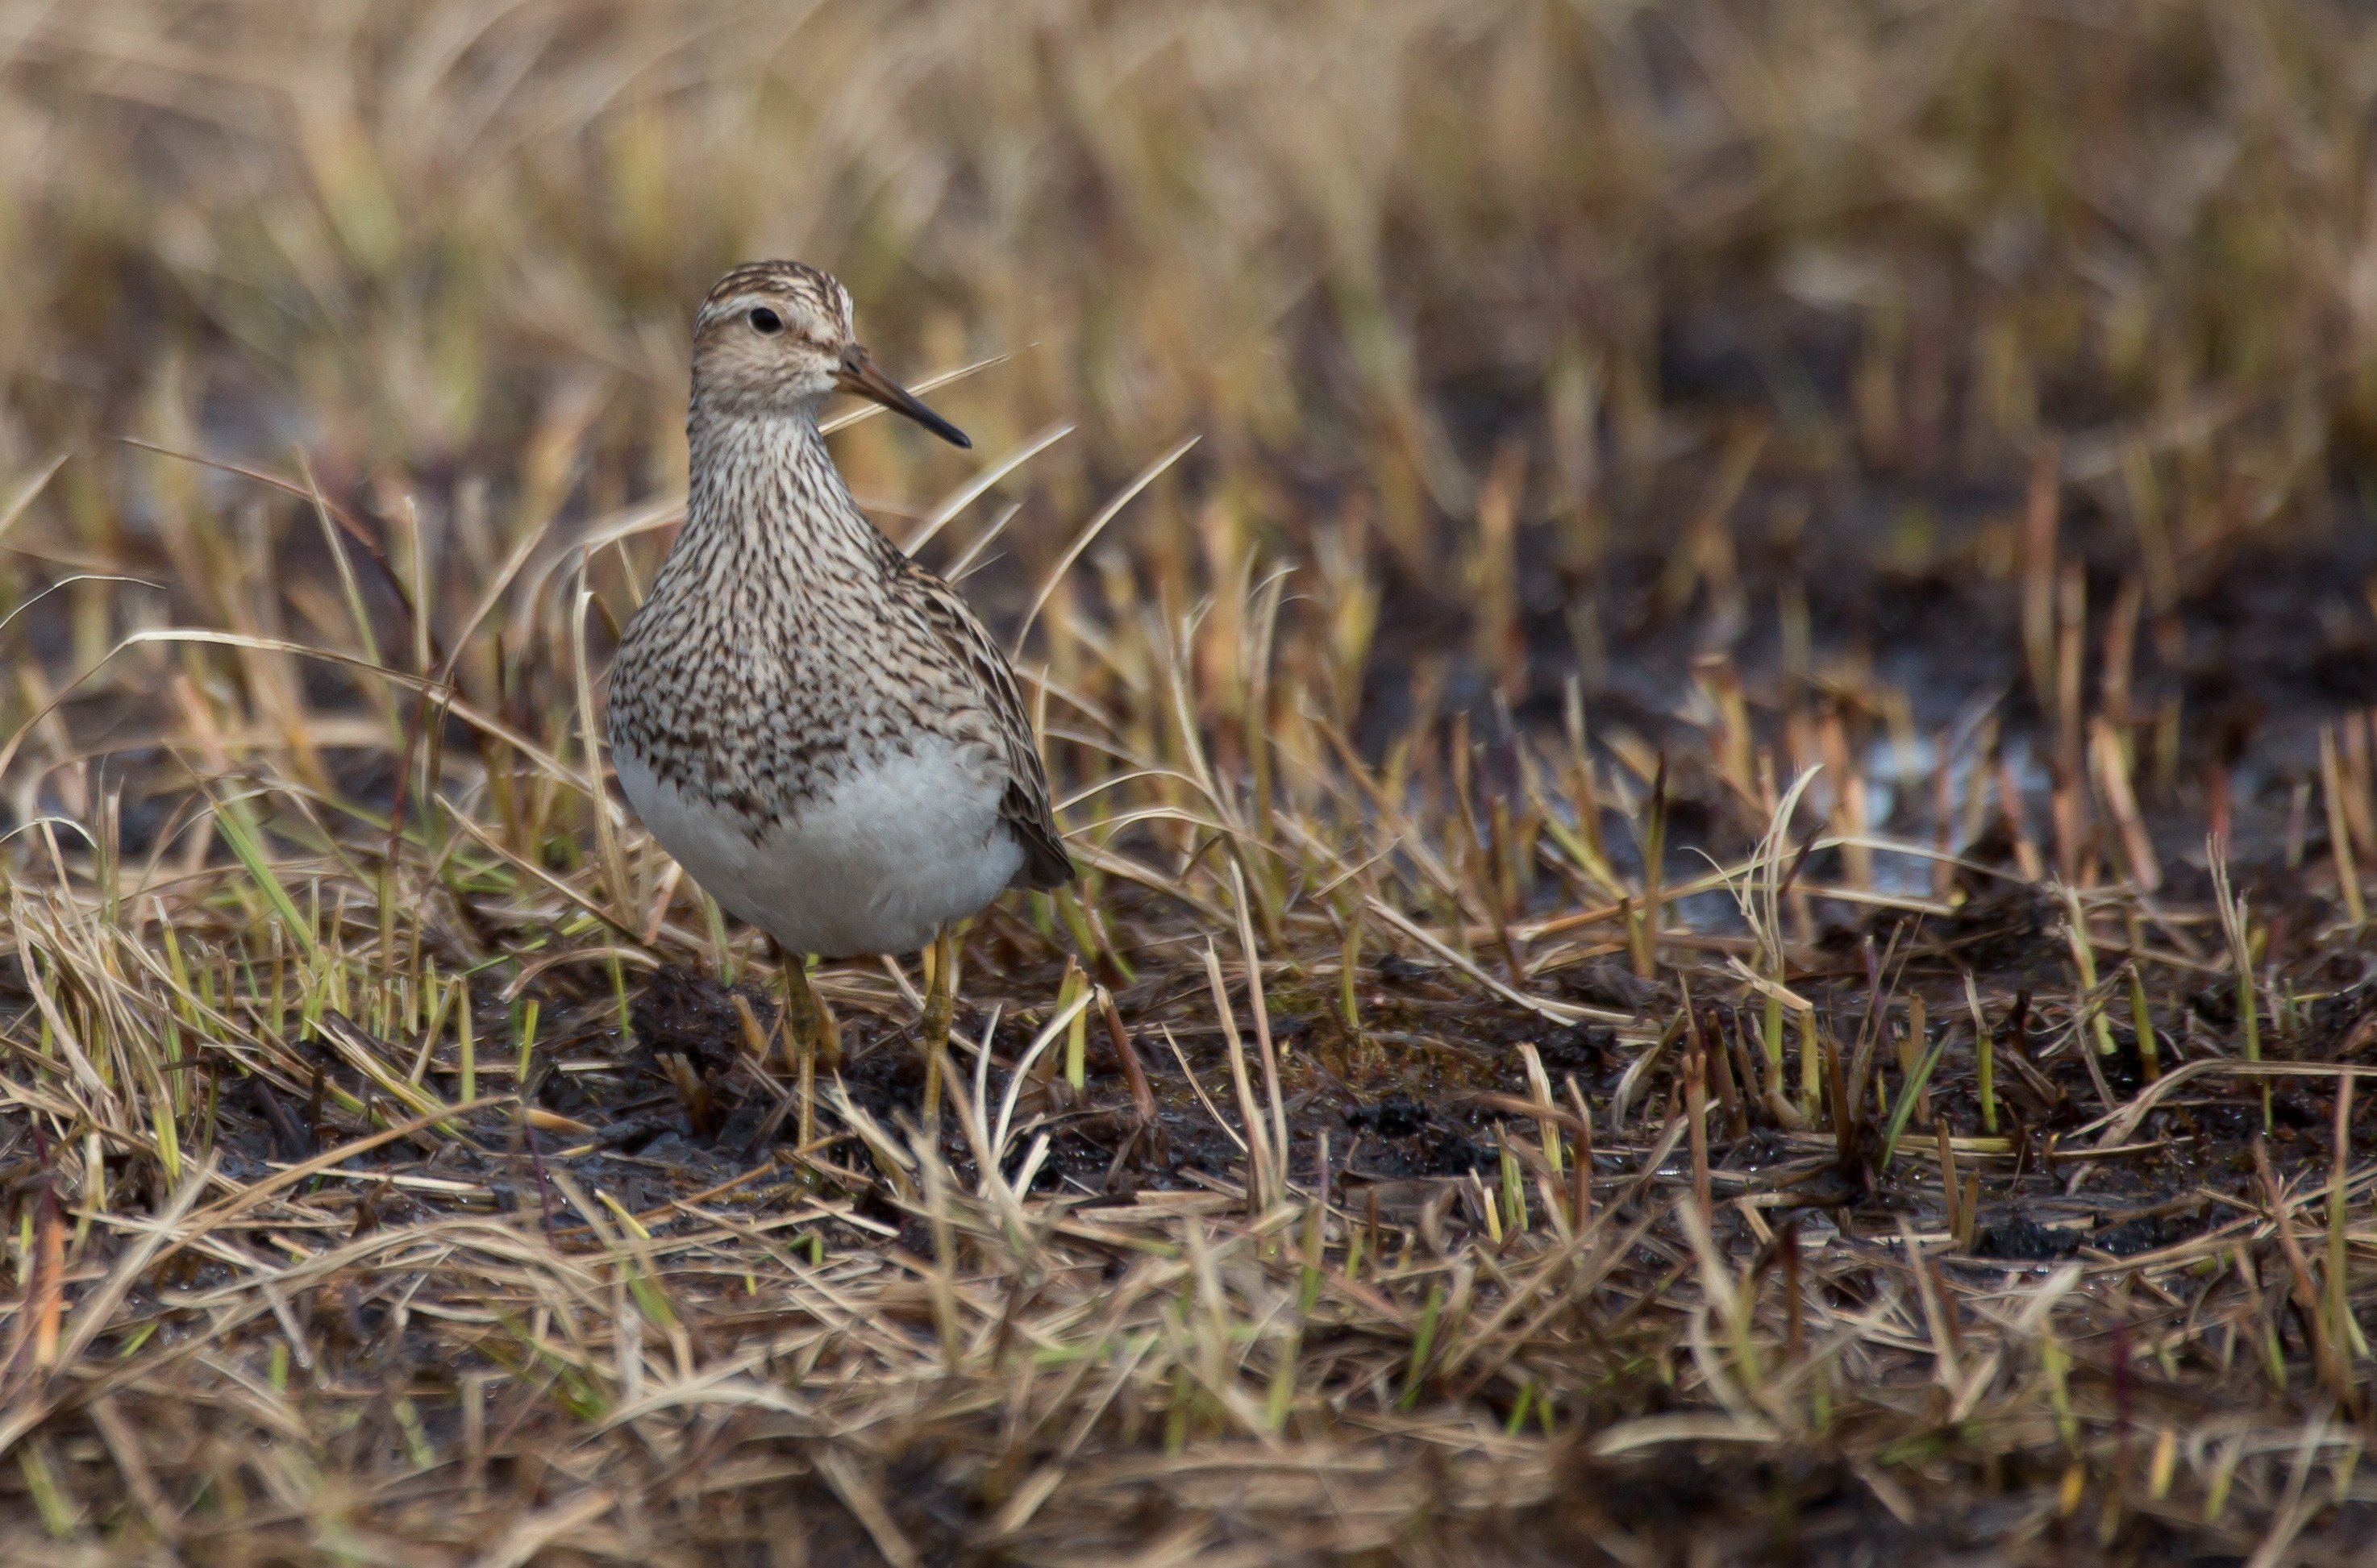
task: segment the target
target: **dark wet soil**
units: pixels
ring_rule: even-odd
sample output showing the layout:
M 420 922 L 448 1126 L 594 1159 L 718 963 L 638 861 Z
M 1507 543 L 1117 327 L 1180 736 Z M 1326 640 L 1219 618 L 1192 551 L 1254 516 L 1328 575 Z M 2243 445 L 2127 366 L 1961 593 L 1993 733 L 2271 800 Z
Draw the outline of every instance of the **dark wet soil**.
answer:
M 584 1223 L 557 1190 L 556 1171 L 642 1214 L 701 1193 L 729 1205 L 794 1182 L 865 1196 L 869 1157 L 854 1139 L 832 1136 L 802 1157 L 780 1062 L 757 1071 L 737 996 L 771 1053 L 779 1050 L 773 999 L 682 968 L 657 971 L 633 993 L 631 1035 L 621 1034 L 611 997 L 553 998 L 561 1017 L 532 1099 L 568 1123 L 532 1129 L 508 1113 L 480 1111 L 470 1127 L 477 1146 L 388 1144 L 321 1182 L 352 1188 L 357 1229 L 414 1218 L 418 1203 L 401 1186 L 356 1179 L 408 1173 L 445 1177 L 475 1190 L 436 1201 L 534 1214 L 563 1232 Z M 1562 1026 L 1473 992 L 1458 975 L 1397 957 L 1373 966 L 1359 994 L 1364 1028 L 1350 1031 L 1330 1004 L 1279 986 L 1269 998 L 1296 1181 L 1318 1181 L 1313 1154 L 1326 1139 L 1331 1183 L 1393 1225 L 1434 1223 L 1451 1189 L 1499 1179 L 1502 1124 L 1535 1137 L 1521 1042 L 1531 1043 L 1563 1099 L 1571 1081 L 1593 1111 L 1601 1176 L 1627 1173 L 1682 1102 L 1681 1050 L 1671 1050 L 1633 1086 L 1624 1146 L 1607 1140 L 1611 1102 L 1625 1073 L 1682 1004 L 1674 985 L 1586 976 L 1578 984 L 1637 996 L 1640 1027 Z M 2334 1105 L 2325 1088 L 2230 1087 L 2208 1079 L 2149 1114 L 2119 1157 L 2094 1160 L 2079 1192 L 2067 1190 L 2085 1142 L 2066 1148 L 2066 1136 L 2144 1087 L 2145 1066 L 2126 1029 L 2094 1065 L 2018 997 L 1991 1008 L 2007 1158 L 1973 1160 L 1980 1205 L 1954 1267 L 2030 1269 L 2073 1257 L 2133 1258 L 2200 1235 L 2258 1202 L 2257 1138 L 2277 1176 L 2323 1178 L 2333 1158 Z M 1241 1161 L 1231 1062 L 1200 988 L 1166 999 L 1149 985 L 1118 997 L 1157 1111 L 1142 1123 L 1105 1031 L 1089 1030 L 1083 1090 L 1035 1075 L 1018 1091 L 1010 1174 L 1035 1136 L 1050 1140 L 1033 1190 L 1092 1196 L 1135 1189 L 1235 1187 Z M 1799 1213 L 1849 1235 L 1893 1236 L 1901 1216 L 1946 1227 L 1929 1127 L 1912 1118 L 1892 1158 L 1877 1116 L 1850 1134 L 1787 1134 L 1752 1093 L 1730 1102 L 1716 1093 L 1711 1160 L 1722 1194 L 1775 1193 L 1777 1222 Z M 1951 1037 L 1928 1089 L 1930 1111 L 1965 1137 L 1979 1130 L 1979 1111 L 1959 966 L 2001 943 L 2001 981 L 2047 964 L 2018 906 L 1905 943 L 1890 990 L 1927 997 L 1934 1038 Z M 224 1087 L 216 1146 L 233 1180 L 250 1180 L 364 1130 L 326 1091 L 300 1099 L 253 1079 Z M 913 1125 L 925 1083 L 913 1028 L 854 1011 L 843 1019 L 841 1080 L 854 1103 L 886 1126 Z M 2377 986 L 2362 984 L 2327 995 L 2265 1042 L 2271 1058 L 2326 1062 L 2377 1037 Z M 958 1035 L 971 1043 L 989 1032 L 988 1095 L 995 1109 L 1042 1019 L 961 1006 Z M 1799 980 L 1834 1039 L 1855 1050 L 1873 996 L 1863 973 Z M 2218 988 L 2156 997 L 2163 1031 L 2222 1028 Z M 1052 996 L 1051 971 L 976 977 L 969 990 Z M 2356 1160 L 2377 1158 L 2377 1096 L 2357 1104 L 2348 1129 Z M 323 1084 L 363 1095 L 369 1086 L 331 1051 L 309 1041 Z M 949 1115 L 940 1151 L 961 1182 L 973 1183 L 975 1153 Z M 1699 1021 L 1719 1041 L 1756 1038 L 1726 1006 L 1702 1006 Z M 1728 1084 L 1758 1081 L 1765 1071 L 1751 1045 L 1728 1051 Z M 857 1213 L 898 1231 L 908 1217 L 866 1199 Z

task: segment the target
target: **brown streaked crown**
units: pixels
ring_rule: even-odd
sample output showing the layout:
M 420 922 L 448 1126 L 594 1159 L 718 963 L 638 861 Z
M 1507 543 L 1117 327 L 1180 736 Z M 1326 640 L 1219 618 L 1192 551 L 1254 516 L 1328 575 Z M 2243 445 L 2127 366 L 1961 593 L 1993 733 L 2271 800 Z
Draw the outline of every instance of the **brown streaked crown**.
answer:
M 721 277 L 700 306 L 696 318 L 697 337 L 716 322 L 736 314 L 743 296 L 749 295 L 752 303 L 793 307 L 815 325 L 831 329 L 846 341 L 854 333 L 854 304 L 848 292 L 831 275 L 804 263 L 787 260 L 760 260 L 736 265 Z
M 787 260 L 744 263 L 723 275 L 696 315 L 694 345 L 692 418 L 698 423 L 705 411 L 739 415 L 812 415 L 818 401 L 837 387 L 890 408 L 961 448 L 972 445 L 965 434 L 879 369 L 855 336 L 852 298 L 836 279 L 818 268 Z
M 838 281 L 823 271 L 798 262 L 773 260 L 741 264 L 722 276 L 696 315 L 694 334 L 693 385 L 695 405 L 724 410 L 785 410 L 817 402 L 831 391 L 853 346 L 854 312 L 850 296 Z

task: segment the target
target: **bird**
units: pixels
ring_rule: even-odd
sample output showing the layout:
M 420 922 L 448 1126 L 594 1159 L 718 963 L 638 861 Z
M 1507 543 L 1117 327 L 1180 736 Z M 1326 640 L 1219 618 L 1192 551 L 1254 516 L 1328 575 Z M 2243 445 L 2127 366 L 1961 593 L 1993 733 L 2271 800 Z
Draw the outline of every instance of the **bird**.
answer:
M 922 1020 L 926 1120 L 934 1120 L 952 1008 L 953 929 L 1010 888 L 1054 890 L 1074 876 L 1025 703 L 1009 660 L 958 591 L 902 552 L 864 516 L 827 449 L 818 411 L 836 391 L 868 398 L 962 449 L 970 438 L 878 367 L 855 334 L 852 295 L 829 273 L 799 262 L 769 259 L 731 267 L 710 291 L 694 317 L 688 417 L 688 489 L 684 525 L 617 646 L 609 675 L 608 734 L 617 786 L 649 833 L 725 911 L 770 932 L 785 956 L 788 1016 L 797 1031 L 818 1017 L 804 959 L 921 953 L 927 980 Z

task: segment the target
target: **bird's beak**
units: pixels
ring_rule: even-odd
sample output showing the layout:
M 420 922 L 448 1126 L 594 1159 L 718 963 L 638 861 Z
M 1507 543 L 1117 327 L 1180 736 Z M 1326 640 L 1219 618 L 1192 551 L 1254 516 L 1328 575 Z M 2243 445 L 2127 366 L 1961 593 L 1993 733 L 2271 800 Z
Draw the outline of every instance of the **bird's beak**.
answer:
M 908 417 L 944 440 L 959 447 L 971 449 L 970 437 L 877 367 L 865 347 L 854 343 L 845 350 L 836 379 L 839 387 Z

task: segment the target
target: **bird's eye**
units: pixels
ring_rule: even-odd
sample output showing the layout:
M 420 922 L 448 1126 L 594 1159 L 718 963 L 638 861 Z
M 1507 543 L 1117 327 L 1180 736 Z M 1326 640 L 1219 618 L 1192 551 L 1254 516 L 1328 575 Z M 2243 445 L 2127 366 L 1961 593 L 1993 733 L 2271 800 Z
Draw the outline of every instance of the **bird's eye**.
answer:
M 752 327 L 761 334 L 773 335 L 782 331 L 784 324 L 778 313 L 767 307 L 756 307 L 749 313 L 748 319 Z

